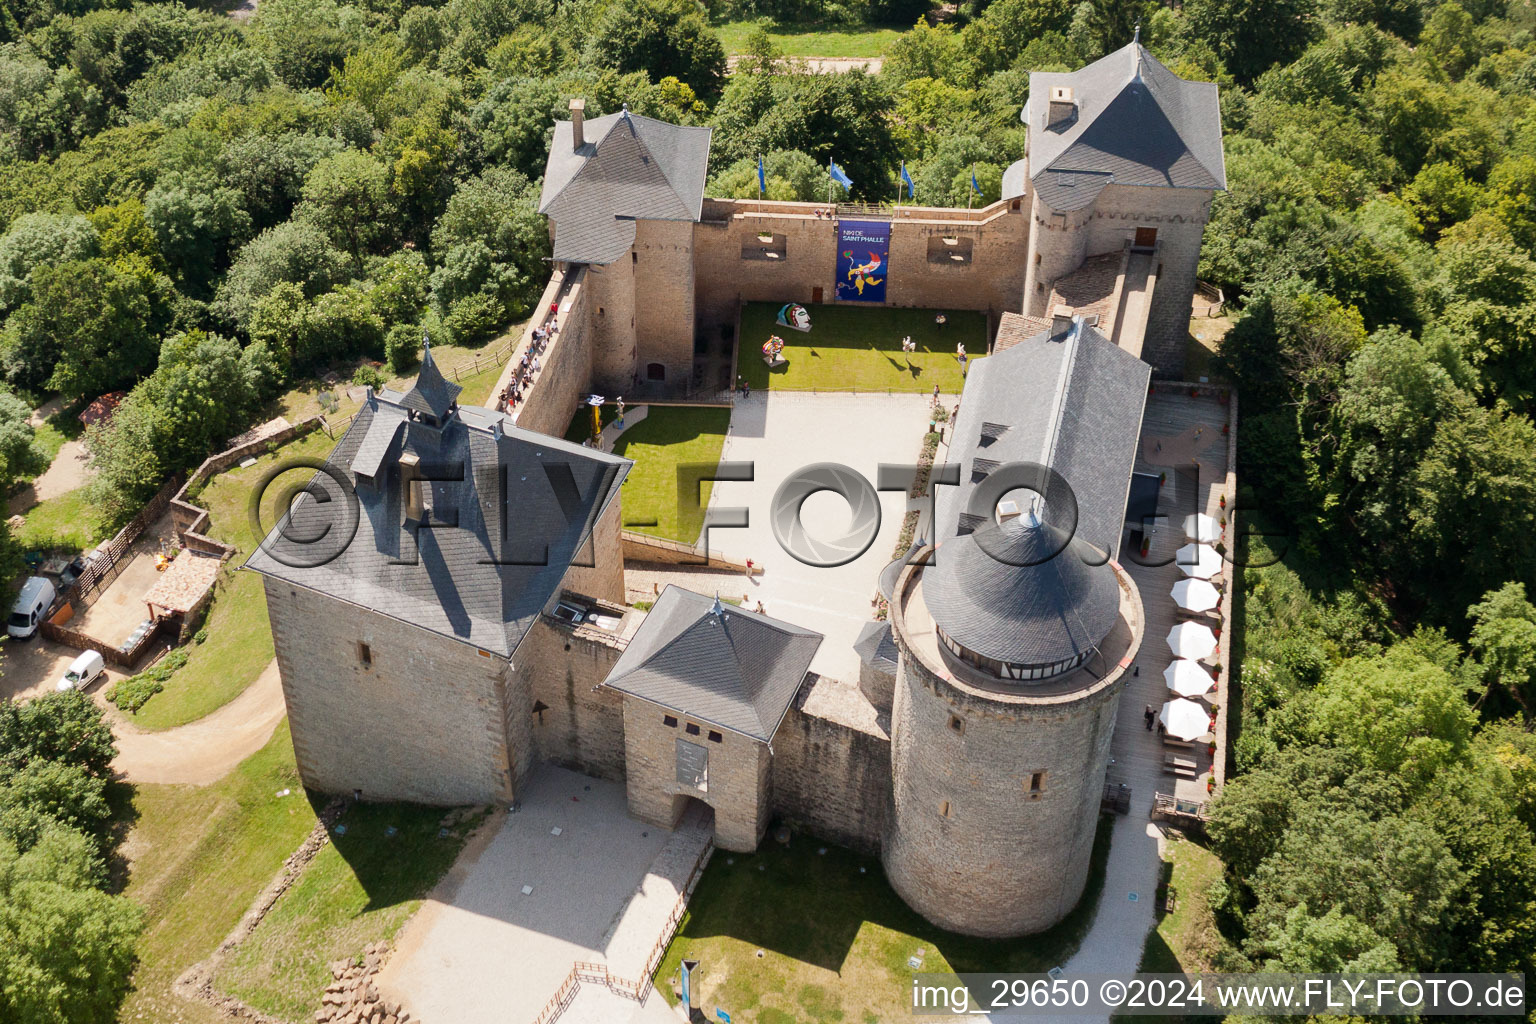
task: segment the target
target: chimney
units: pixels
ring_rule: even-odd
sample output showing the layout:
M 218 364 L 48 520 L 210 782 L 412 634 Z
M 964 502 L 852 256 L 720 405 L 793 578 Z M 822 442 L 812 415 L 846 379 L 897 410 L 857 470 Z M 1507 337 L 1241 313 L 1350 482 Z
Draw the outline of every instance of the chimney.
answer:
M 1063 130 L 1076 119 L 1077 109 L 1072 88 L 1068 86 L 1054 86 L 1050 88 L 1046 122 L 1046 130 Z
M 1052 309 L 1051 338 L 1055 340 L 1061 340 L 1072 332 L 1075 320 L 1072 309 L 1065 305 L 1057 305 Z
M 403 453 L 399 459 L 400 479 L 406 501 L 406 521 L 420 522 L 423 518 L 424 509 L 420 491 L 419 470 L 419 457 L 411 453 Z
M 584 98 L 574 98 L 570 100 L 569 109 L 571 117 L 572 129 L 573 149 L 578 150 L 584 145 Z

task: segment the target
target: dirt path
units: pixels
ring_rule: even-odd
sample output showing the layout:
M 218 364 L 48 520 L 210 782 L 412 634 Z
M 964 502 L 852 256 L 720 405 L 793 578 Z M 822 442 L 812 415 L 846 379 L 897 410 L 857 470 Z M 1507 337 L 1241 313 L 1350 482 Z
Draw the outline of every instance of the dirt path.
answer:
M 120 753 L 112 764 L 129 782 L 204 785 L 217 781 L 266 744 L 286 712 L 275 659 L 237 699 L 194 723 L 160 732 L 146 732 L 120 720 L 112 725 Z
M 883 67 L 884 57 L 790 57 L 784 59 L 787 65 L 798 63 L 805 65 L 805 70 L 811 73 L 839 73 L 861 68 L 872 74 L 879 74 Z M 728 72 L 734 71 L 736 65 L 741 58 L 738 54 L 727 58 Z

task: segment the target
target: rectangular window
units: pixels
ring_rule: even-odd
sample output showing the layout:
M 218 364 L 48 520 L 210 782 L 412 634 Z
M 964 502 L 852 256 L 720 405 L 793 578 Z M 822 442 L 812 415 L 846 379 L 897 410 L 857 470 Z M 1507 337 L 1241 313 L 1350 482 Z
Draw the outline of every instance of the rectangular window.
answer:
M 637 264 L 638 260 L 638 254 L 632 251 L 631 254 L 632 260 L 632 264 Z
M 366 668 L 371 667 L 372 662 L 371 649 L 370 644 L 360 641 L 357 645 L 357 652 L 359 661 L 362 666 Z
M 943 801 L 940 805 L 939 810 L 940 816 L 946 818 L 950 817 L 950 805 L 949 801 Z
M 690 735 L 699 735 L 701 731 L 700 726 L 694 723 L 687 723 L 684 730 Z
M 959 734 L 963 734 L 965 727 L 964 721 L 959 716 L 951 714 L 948 721 L 949 728 L 953 731 Z
M 712 742 L 719 743 L 723 742 L 723 738 L 722 733 L 712 730 L 708 734 L 708 739 Z
M 1029 782 L 1029 793 L 1032 799 L 1038 799 L 1043 792 L 1044 782 L 1047 773 L 1043 771 L 1039 771 L 1031 774 Z
M 678 720 L 675 716 L 669 715 L 665 715 L 663 721 L 665 726 L 674 728 L 678 725 Z

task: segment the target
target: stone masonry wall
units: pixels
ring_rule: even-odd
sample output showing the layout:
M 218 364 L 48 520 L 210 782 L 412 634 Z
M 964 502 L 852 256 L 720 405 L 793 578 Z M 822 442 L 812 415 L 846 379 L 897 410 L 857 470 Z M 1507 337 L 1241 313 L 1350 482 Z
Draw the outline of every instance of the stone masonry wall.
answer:
M 772 775 L 773 812 L 790 824 L 859 852 L 873 855 L 879 851 L 891 795 L 890 738 L 878 729 L 860 728 L 806 711 L 802 705 L 812 686 L 808 680 L 774 737 Z
M 694 241 L 698 329 L 713 343 L 723 327 L 734 327 L 740 303 L 756 301 L 832 302 L 835 290 L 837 257 L 837 221 L 815 217 L 816 204 L 705 199 L 703 220 L 695 226 Z M 1006 203 L 975 211 L 905 208 L 892 225 L 887 293 L 892 306 L 981 310 L 992 314 L 993 321 L 1002 311 L 1019 309 L 1028 239 L 1027 217 Z M 972 246 L 970 263 L 930 262 L 928 254 L 931 237 L 957 237 Z M 760 231 L 773 235 L 772 249 L 782 241 L 783 255 L 776 259 L 761 258 Z
M 588 545 L 579 551 L 575 557 L 576 561 L 592 562 L 591 566 L 571 565 L 563 579 L 562 587 L 588 596 L 623 605 L 625 600 L 623 545 L 621 541 L 622 529 L 622 487 L 596 522 Z
M 739 853 L 755 850 L 767 827 L 771 809 L 768 792 L 771 759 L 766 745 L 739 734 L 687 718 L 635 697 L 624 696 L 624 738 L 627 767 L 626 783 L 630 814 L 641 820 L 667 829 L 674 826 L 689 796 L 711 806 L 715 812 L 715 842 L 718 847 Z M 708 750 L 707 790 L 698 790 L 677 782 L 676 741 L 681 738 Z M 679 720 L 677 726 L 664 725 L 664 716 L 671 714 Z M 697 736 L 687 733 L 686 726 L 691 723 L 700 726 Z M 712 728 L 722 736 L 719 743 L 708 739 Z
M 537 755 L 541 759 L 600 778 L 621 781 L 625 778 L 625 753 L 622 694 L 599 686 L 623 652 L 614 638 L 546 616 L 533 626 L 514 659 L 527 679 L 534 700 L 545 705 L 547 710 L 534 712 L 532 729 Z
M 268 578 L 264 580 L 270 621 L 299 770 L 306 786 L 330 794 L 347 794 L 360 789 L 365 800 L 401 800 L 433 805 L 460 805 L 512 801 L 532 759 L 533 743 L 525 714 L 506 715 L 506 709 L 526 706 L 526 692 L 508 669 L 506 660 L 379 614 Z M 359 643 L 368 644 L 370 664 L 362 663 Z
M 634 347 L 636 351 L 631 372 L 646 378 L 649 363 L 661 363 L 665 369 L 665 381 L 670 385 L 686 384 L 692 376 L 695 331 L 695 274 L 693 249 L 694 223 L 689 221 L 648 221 L 638 221 L 634 251 Z M 627 378 L 614 384 L 620 394 L 628 384 Z
M 594 330 L 592 326 L 590 284 L 593 279 L 590 273 L 578 270 L 567 273 L 566 279 L 572 282 L 559 315 L 560 329 L 542 357 L 542 371 L 536 385 L 516 410 L 518 427 L 560 437 L 564 435 L 578 404 L 591 388 Z

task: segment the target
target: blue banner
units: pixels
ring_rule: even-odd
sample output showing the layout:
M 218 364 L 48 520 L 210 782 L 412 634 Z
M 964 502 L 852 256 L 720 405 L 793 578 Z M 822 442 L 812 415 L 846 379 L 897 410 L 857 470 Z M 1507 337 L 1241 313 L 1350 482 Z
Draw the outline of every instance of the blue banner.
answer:
M 836 298 L 843 301 L 884 302 L 886 298 L 890 225 L 888 221 L 841 220 L 839 224 Z

